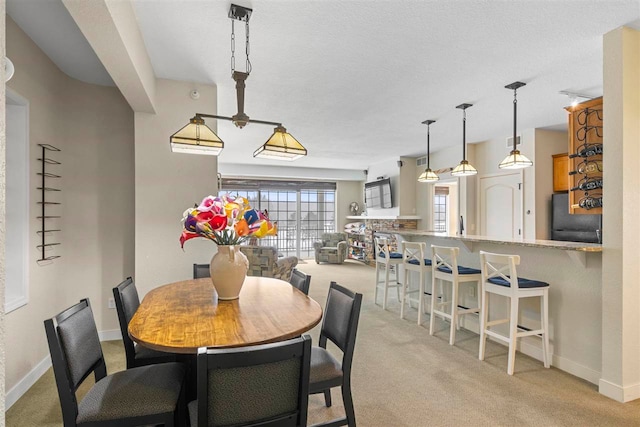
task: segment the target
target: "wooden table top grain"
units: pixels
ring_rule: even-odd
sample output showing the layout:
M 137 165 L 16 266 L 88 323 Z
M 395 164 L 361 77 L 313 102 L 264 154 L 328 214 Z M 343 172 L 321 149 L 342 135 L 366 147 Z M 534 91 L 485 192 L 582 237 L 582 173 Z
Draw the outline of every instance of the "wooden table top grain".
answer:
M 239 299 L 220 302 L 209 278 L 181 281 L 159 287 L 147 293 L 129 324 L 129 335 L 135 342 L 153 349 L 173 353 L 196 354 L 199 347 L 240 347 L 281 341 L 298 336 L 316 326 L 322 318 L 322 310 L 319 304 L 286 282 L 279 279 L 247 276 L 243 285 Z

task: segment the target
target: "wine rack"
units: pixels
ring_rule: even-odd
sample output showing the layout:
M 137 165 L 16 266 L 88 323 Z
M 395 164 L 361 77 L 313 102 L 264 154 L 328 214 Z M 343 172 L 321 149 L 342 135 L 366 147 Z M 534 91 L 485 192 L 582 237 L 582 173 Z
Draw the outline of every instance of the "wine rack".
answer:
M 50 212 L 61 204 L 56 198 L 55 194 L 61 192 L 61 189 L 56 186 L 55 182 L 61 177 L 56 169 L 62 164 L 60 162 L 51 157 L 51 155 L 61 150 L 49 144 L 38 144 L 41 149 L 41 157 L 37 159 L 40 161 L 41 169 L 37 174 L 40 179 L 40 186 L 36 188 L 40 191 L 40 201 L 37 202 L 40 207 L 40 215 L 36 217 L 40 220 L 40 230 L 37 231 L 40 237 L 40 244 L 36 246 L 40 250 L 41 255 L 37 262 L 51 261 L 60 257 L 60 255 L 48 255 L 46 254 L 61 243 L 53 241 L 53 236 L 62 230 L 52 226 L 55 220 L 61 218 L 58 211 Z
M 568 107 L 569 115 L 569 210 L 570 214 L 602 214 L 604 187 L 602 161 L 603 149 L 603 108 L 602 97 L 578 104 L 574 107 Z

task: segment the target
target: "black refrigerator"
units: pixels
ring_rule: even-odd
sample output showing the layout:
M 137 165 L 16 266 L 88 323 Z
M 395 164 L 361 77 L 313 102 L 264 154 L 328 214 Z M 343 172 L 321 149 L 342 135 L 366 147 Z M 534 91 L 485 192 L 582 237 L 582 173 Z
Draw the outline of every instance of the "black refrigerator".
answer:
M 598 236 L 602 229 L 602 215 L 597 214 L 569 214 L 568 203 L 568 193 L 558 193 L 552 195 L 552 211 L 551 234 L 551 240 L 580 242 L 593 243 L 600 243 Z

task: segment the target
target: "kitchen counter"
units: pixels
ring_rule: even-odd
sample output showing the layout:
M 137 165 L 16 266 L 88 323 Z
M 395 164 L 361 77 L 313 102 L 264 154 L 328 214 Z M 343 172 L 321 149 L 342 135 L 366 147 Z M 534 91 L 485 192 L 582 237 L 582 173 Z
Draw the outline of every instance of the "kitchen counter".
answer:
M 430 244 L 460 248 L 457 262 L 465 267 L 480 268 L 479 251 L 496 253 L 520 255 L 520 264 L 517 268 L 519 276 L 549 283 L 549 315 L 552 362 L 553 366 L 596 384 L 601 377 L 602 353 L 602 245 L 586 243 L 539 240 L 511 239 L 500 239 L 483 236 L 467 235 L 452 235 L 423 230 L 411 230 L 387 227 L 383 230 L 376 230 L 376 233 L 395 234 L 398 241 L 427 242 L 426 258 L 432 258 Z M 538 327 L 540 304 L 536 298 L 528 298 L 522 301 L 519 325 L 532 329 Z M 526 337 L 521 340 L 519 351 L 541 360 L 540 339 L 536 337 Z M 477 304 L 475 295 L 469 289 L 460 289 L 461 305 L 473 307 Z M 477 319 L 473 316 L 468 316 L 462 327 L 478 333 Z M 506 310 L 497 300 L 495 311 Z M 417 278 L 411 275 L 410 280 L 415 287 Z
M 545 240 L 515 239 L 500 239 L 491 237 L 475 235 L 452 235 L 444 233 L 422 230 L 386 229 L 388 230 L 380 230 L 381 233 L 392 233 L 404 236 L 415 236 L 436 237 L 444 239 L 458 240 L 466 244 L 473 243 L 488 243 L 506 245 L 514 245 L 530 247 L 559 249 L 568 251 L 591 252 L 602 252 L 602 245 L 593 243 L 572 242 Z

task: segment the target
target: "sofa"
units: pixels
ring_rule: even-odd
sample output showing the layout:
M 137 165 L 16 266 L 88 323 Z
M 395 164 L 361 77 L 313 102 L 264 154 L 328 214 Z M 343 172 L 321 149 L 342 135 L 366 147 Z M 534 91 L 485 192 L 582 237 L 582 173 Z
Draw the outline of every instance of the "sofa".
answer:
M 348 246 L 346 233 L 336 232 L 338 233 L 323 233 L 321 236 L 321 241 L 314 242 L 315 257 L 316 263 L 325 262 L 329 263 L 342 264 L 347 257 L 347 252 Z
M 242 245 L 239 250 L 247 257 L 249 264 L 249 269 L 247 273 L 248 276 L 271 277 L 287 281 L 289 281 L 292 271 L 298 262 L 298 258 L 294 256 L 279 258 L 276 247 L 266 246 Z

